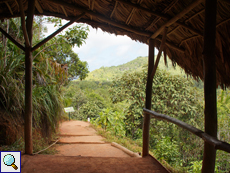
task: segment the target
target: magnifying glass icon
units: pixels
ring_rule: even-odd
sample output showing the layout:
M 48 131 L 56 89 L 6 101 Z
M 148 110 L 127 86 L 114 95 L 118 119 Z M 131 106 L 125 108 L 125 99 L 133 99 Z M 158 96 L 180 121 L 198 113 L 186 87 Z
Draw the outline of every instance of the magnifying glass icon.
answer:
M 9 154 L 8 154 L 4 156 L 3 160 L 4 164 L 8 166 L 12 166 L 16 171 L 18 168 L 15 164 L 15 159 L 13 155 Z

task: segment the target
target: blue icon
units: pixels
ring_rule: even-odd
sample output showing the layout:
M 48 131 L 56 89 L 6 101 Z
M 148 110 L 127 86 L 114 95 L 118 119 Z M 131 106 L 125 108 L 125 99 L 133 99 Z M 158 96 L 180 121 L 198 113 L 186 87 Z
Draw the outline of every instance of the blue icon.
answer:
M 12 154 L 8 154 L 4 156 L 3 160 L 4 164 L 8 166 L 12 166 L 16 171 L 18 168 L 15 164 L 15 159 L 13 155 Z

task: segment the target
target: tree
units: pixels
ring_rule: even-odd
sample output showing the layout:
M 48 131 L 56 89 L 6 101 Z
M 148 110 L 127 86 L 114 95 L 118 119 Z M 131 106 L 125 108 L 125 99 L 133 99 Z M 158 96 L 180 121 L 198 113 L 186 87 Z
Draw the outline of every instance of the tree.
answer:
M 162 70 L 158 70 L 153 80 L 152 101 L 152 110 L 164 114 L 174 117 L 197 127 L 202 127 L 203 112 L 202 109 L 202 101 L 200 104 L 200 93 L 193 88 L 193 82 L 189 79 L 179 76 L 172 75 Z M 139 132 L 141 133 L 143 117 L 142 115 L 144 106 L 145 92 L 145 88 L 147 73 L 146 66 L 143 71 L 131 73 L 126 73 L 121 77 L 114 80 L 110 91 L 111 93 L 111 98 L 114 103 L 126 100 L 129 104 L 129 106 L 125 113 L 126 118 L 125 119 L 126 129 L 127 135 L 132 137 L 134 139 L 138 138 L 142 136 Z M 190 133 L 180 129 L 174 125 L 164 122 L 151 119 L 150 138 L 150 149 L 157 149 L 163 143 L 170 141 L 173 146 L 180 146 L 178 149 L 180 154 L 177 160 L 168 160 L 175 165 L 177 161 L 183 160 L 188 165 L 191 158 L 190 152 L 194 154 L 192 159 L 199 159 L 200 155 L 200 146 L 202 146 L 202 142 Z M 164 150 L 156 150 L 156 152 L 161 152 Z M 163 156 L 162 152 L 157 155 Z M 170 154 L 175 155 L 175 151 Z M 172 152 L 170 149 L 169 153 Z
M 80 61 L 76 53 L 72 51 L 73 46 L 77 45 L 78 46 L 82 45 L 87 37 L 88 28 L 80 25 L 76 25 L 66 31 L 64 35 L 59 35 L 51 40 L 40 48 L 33 52 L 33 119 L 34 117 L 33 126 L 34 128 L 43 134 L 43 137 L 51 137 L 51 131 L 55 132 L 59 119 L 63 113 L 63 102 L 61 94 L 61 87 L 68 78 L 65 68 L 68 63 L 70 68 L 70 75 L 79 75 L 81 79 L 85 78 L 88 72 L 87 63 Z M 25 60 L 24 52 L 17 47 L 12 42 L 7 40 L 2 34 L 0 38 L 0 108 L 8 113 L 6 114 L 0 114 L 0 126 L 13 126 L 17 127 L 23 124 L 24 102 L 24 88 L 25 80 L 24 76 Z M 9 19 L 6 21 L 1 23 L 1 27 L 7 32 L 16 40 L 23 45 L 23 34 L 20 25 L 20 18 L 16 18 L 14 19 Z M 42 33 L 45 29 L 42 24 L 44 18 L 40 17 L 35 17 L 33 31 L 37 34 L 34 34 L 33 44 L 39 43 L 43 37 Z M 9 120 L 9 122 L 15 122 L 10 124 L 4 124 L 2 120 Z M 17 135 L 18 131 L 11 132 Z M 16 129 L 12 127 L 11 129 Z
M 68 30 L 63 33 L 65 34 L 60 34 L 55 37 L 35 51 L 34 52 L 34 59 L 38 56 L 42 56 L 47 58 L 60 64 L 68 66 L 68 77 L 72 79 L 74 77 L 79 77 L 81 80 L 86 78 L 88 73 L 89 73 L 88 69 L 88 65 L 86 61 L 81 61 L 77 53 L 76 53 L 71 49 L 75 46 L 76 46 L 80 47 L 85 41 L 87 39 L 89 28 L 84 26 L 85 25 L 74 25 L 73 27 L 66 29 Z M 55 25 L 61 27 L 62 25 L 60 20 L 55 18 L 47 18 L 46 20 L 50 22 L 55 22 Z

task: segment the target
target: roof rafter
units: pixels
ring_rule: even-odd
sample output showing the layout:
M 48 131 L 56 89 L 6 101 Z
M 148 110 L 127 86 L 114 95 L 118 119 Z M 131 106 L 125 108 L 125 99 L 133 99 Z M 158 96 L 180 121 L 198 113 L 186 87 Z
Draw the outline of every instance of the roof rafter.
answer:
M 162 13 L 166 13 L 168 11 L 172 8 L 173 8 L 176 3 L 179 1 L 177 0 L 173 0 L 175 1 L 172 1 L 170 5 L 164 9 Z M 162 18 L 158 16 L 155 20 L 151 21 L 153 22 L 144 30 L 148 30 L 158 22 L 158 21 Z
M 14 0 L 16 4 L 18 7 L 18 13 L 19 11 L 19 5 L 17 1 L 18 0 Z
M 165 44 L 173 49 L 174 49 L 182 53 L 186 52 L 184 51 L 186 50 L 182 48 L 177 46 L 173 43 L 166 41 L 165 40 Z M 155 38 L 155 39 L 161 42 L 162 40 L 162 38 L 158 37 Z
M 126 23 L 128 26 L 131 21 L 134 14 L 136 10 L 136 8 L 133 8 L 126 21 Z M 137 3 L 138 4 L 142 4 L 140 3 L 144 0 L 138 0 Z
M 93 12 L 95 1 L 96 0 L 92 0 L 91 8 L 90 8 Z
M 115 11 L 118 4 L 118 1 L 116 1 L 112 12 L 110 16 L 111 19 Z
M 204 12 L 206 10 L 204 9 L 201 10 L 193 15 L 187 19 L 185 20 L 185 24 L 186 23 L 198 15 Z M 178 26 L 171 30 L 168 34 L 169 35 L 179 28 L 181 25 Z M 196 33 L 195 31 L 196 34 L 203 37 L 203 34 L 198 32 Z
M 84 12 L 105 22 L 112 25 L 134 33 L 148 37 L 151 33 L 150 32 L 142 31 L 138 29 L 133 28 L 128 26 L 114 21 L 109 18 L 106 17 L 100 14 L 86 9 L 86 8 L 79 6 L 64 2 L 65 1 L 57 0 L 48 0 L 48 1 L 64 6 L 69 8 L 78 10 L 79 11 Z
M 186 41 L 199 37 L 198 35 L 194 35 L 196 36 L 189 37 L 185 39 L 183 39 L 179 45 L 180 47 L 184 42 L 188 42 Z
M 115 0 L 118 1 L 122 3 L 126 4 L 135 8 L 142 10 L 151 14 L 165 19 L 169 21 L 164 25 L 163 25 L 160 31 L 162 31 L 164 27 L 168 27 L 168 23 L 170 25 L 175 23 L 176 24 L 181 26 L 199 35 L 203 35 L 200 32 L 193 28 L 183 23 L 179 22 L 176 21 L 183 16 L 180 15 L 185 15 L 186 13 L 190 11 L 190 8 L 192 4 L 198 4 L 200 4 L 196 2 L 199 1 L 200 3 L 205 0 L 198 0 L 196 1 L 186 8 L 180 13 L 173 17 L 174 18 L 169 19 L 169 16 L 164 14 L 155 12 L 148 9 L 140 6 L 136 4 L 134 4 L 130 2 L 122 0 Z M 185 10 L 187 12 L 184 14 Z M 157 32 L 156 35 L 158 34 Z M 198 5 L 194 5 L 196 6 Z
M 164 24 L 156 31 L 155 32 L 150 38 L 155 38 L 162 32 L 165 27 L 168 27 L 173 24 L 177 22 L 178 24 L 177 20 L 178 20 L 186 14 L 191 11 L 191 10 L 202 2 L 204 1 L 202 0 L 197 0 L 195 1 L 194 1 L 181 12 L 169 20 Z
M 12 10 L 9 4 L 7 3 L 9 2 L 5 2 L 5 3 L 7 6 L 11 14 L 12 16 L 13 14 Z
M 43 14 L 48 16 L 52 16 L 62 18 L 67 20 L 71 20 L 73 18 L 67 17 L 65 15 L 57 13 L 56 14 L 44 11 Z M 186 52 L 185 51 L 183 48 L 181 48 L 170 42 L 166 41 L 165 44 L 169 47 L 178 51 L 182 53 Z M 122 29 L 126 30 L 127 27 L 129 27 L 131 31 L 134 28 L 132 28 L 128 26 L 127 26 L 124 28 L 121 27 L 123 26 L 116 26 L 111 23 L 109 23 L 109 24 Z M 142 35 L 148 37 L 152 34 L 148 32 L 141 32 L 143 33 L 138 35 Z M 86 19 L 80 19 L 79 22 L 87 23 L 92 21 L 89 21 L 91 20 Z M 155 39 L 161 42 L 162 40 L 162 38 L 158 37 Z M 108 25 L 106 24 L 102 24 L 96 21 L 93 22 L 98 23 L 98 25 Z M 129 31 L 128 29 L 127 31 Z M 137 32 L 136 34 L 138 34 Z
M 151 78 L 154 78 L 156 72 L 160 59 L 162 52 L 164 49 L 166 39 L 167 35 L 167 32 L 168 28 L 166 27 L 165 26 L 164 31 L 160 47 L 158 53 L 156 61 L 155 60 L 153 71 L 151 73 Z
M 38 13 L 43 13 L 43 10 L 38 1 L 39 0 L 35 0 L 35 5 L 36 9 L 40 12 Z
M 26 27 L 25 16 L 23 4 L 22 0 L 19 0 L 19 5 L 21 17 L 21 24 L 22 28 L 25 41 L 26 48 L 27 47 L 31 46 L 30 45 L 30 43 Z
M 61 5 L 61 7 L 66 17 L 68 17 L 67 13 L 64 7 Z
M 128 1 L 122 0 L 114 0 L 130 6 L 134 8 L 136 8 L 143 11 L 147 12 L 155 16 L 161 17 L 167 19 L 169 18 L 169 16 L 164 14 L 153 11 L 143 7 L 137 4 L 134 4 Z

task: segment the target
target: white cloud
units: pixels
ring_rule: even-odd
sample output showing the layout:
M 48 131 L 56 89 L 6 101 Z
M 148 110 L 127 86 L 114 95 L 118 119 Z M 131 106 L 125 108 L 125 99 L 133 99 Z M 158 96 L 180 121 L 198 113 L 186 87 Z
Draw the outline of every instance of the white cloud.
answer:
M 132 40 L 129 37 L 125 36 L 118 36 L 104 32 L 100 29 L 94 29 L 90 27 L 90 31 L 86 43 L 79 48 L 74 47 L 74 51 L 79 54 L 80 59 L 88 62 L 90 71 L 101 67 L 102 66 L 110 66 L 123 64 L 134 59 L 139 56 L 147 56 L 148 52 L 147 45 L 145 44 L 139 43 Z
M 104 32 L 100 29 L 94 29 L 90 26 L 90 31 L 88 35 L 88 39 L 87 39 L 85 44 L 83 44 L 80 48 L 76 47 L 73 49 L 77 54 L 78 52 L 79 58 L 83 61 L 87 61 L 89 66 L 89 70 L 91 71 L 101 67 L 102 66 L 111 66 L 123 64 L 132 60 L 139 56 L 147 56 L 148 54 L 148 46 L 145 44 L 140 43 L 132 40 L 128 37 L 126 36 L 116 36 L 115 34 L 111 34 Z M 48 30 L 49 34 L 57 29 L 53 29 L 53 27 L 49 25 Z

